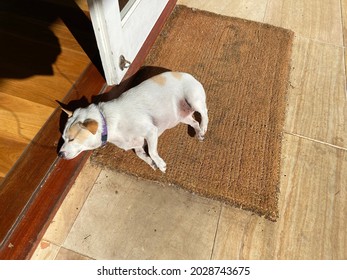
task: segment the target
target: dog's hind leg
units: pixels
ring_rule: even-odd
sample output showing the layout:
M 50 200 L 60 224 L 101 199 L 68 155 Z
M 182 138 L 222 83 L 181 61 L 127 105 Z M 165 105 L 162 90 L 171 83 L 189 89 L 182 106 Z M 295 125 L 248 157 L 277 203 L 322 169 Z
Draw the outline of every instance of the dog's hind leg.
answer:
M 148 147 L 148 151 L 149 155 L 154 162 L 157 167 L 164 173 L 165 173 L 166 169 L 166 164 L 164 160 L 159 156 L 157 151 L 158 137 L 158 131 L 157 127 L 153 126 L 148 130 L 147 134 L 146 139 Z
M 181 122 L 190 126 L 193 128 L 194 128 L 196 135 L 198 139 L 198 140 L 203 141 L 204 139 L 204 135 L 203 131 L 202 131 L 198 121 L 194 119 L 193 114 L 190 115 L 181 120 Z
M 155 163 L 150 156 L 149 157 L 144 148 L 145 147 L 140 147 L 142 148 L 136 148 L 134 149 L 137 156 L 148 164 L 155 170 L 157 169 L 157 167 Z
M 201 134 L 204 136 L 207 130 L 208 124 L 209 118 L 208 120 L 208 115 L 206 105 L 200 106 L 201 107 L 196 110 L 200 115 L 201 117 L 200 126 Z
M 199 140 L 203 140 L 205 134 L 207 131 L 209 118 L 208 120 L 208 112 L 206 104 L 206 97 L 205 92 L 202 86 L 201 84 L 199 88 L 192 91 L 188 94 L 186 96 L 186 101 L 189 105 L 190 106 L 192 111 L 199 113 L 201 118 L 198 130 L 195 122 L 198 122 L 194 119 L 193 115 L 189 116 L 185 117 L 187 118 L 186 123 L 192 126 L 195 130 L 197 134 L 197 136 Z

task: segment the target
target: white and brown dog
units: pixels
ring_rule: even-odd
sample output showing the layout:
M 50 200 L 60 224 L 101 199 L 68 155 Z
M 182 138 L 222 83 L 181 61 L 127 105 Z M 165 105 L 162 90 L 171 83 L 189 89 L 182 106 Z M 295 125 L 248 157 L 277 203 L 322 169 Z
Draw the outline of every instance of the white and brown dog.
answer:
M 59 152 L 59 156 L 65 159 L 72 159 L 83 151 L 97 148 L 109 142 L 125 150 L 134 149 L 137 155 L 154 169 L 158 168 L 164 173 L 166 169 L 166 163 L 158 154 L 157 148 L 158 138 L 165 130 L 173 127 L 180 123 L 188 124 L 193 127 L 199 140 L 203 140 L 208 127 L 208 118 L 205 92 L 202 84 L 189 74 L 178 72 L 165 72 L 147 80 L 125 92 L 118 98 L 111 101 L 90 105 L 86 108 L 79 108 L 72 112 L 63 109 L 69 116 L 63 135 L 64 143 Z M 200 125 L 194 118 L 194 112 L 200 113 L 201 117 Z M 148 155 L 145 149 L 146 144 L 148 148 Z

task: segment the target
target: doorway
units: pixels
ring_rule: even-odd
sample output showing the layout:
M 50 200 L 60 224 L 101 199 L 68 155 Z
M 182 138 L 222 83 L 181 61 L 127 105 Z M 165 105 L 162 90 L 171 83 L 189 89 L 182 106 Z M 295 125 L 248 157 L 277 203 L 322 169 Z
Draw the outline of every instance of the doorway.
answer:
M 106 79 L 108 85 L 112 85 L 119 84 L 123 78 L 132 62 L 135 58 L 169 1 L 170 0 L 153 0 L 149 1 L 141 0 L 122 0 L 118 1 L 110 0 L 88 0 L 89 9 L 95 35 L 97 41 L 101 59 Z

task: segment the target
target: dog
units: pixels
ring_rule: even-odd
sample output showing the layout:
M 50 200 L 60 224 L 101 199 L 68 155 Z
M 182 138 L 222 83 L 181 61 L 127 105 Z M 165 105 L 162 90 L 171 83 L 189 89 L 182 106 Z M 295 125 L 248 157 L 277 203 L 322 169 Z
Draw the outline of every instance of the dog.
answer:
M 181 123 L 186 124 L 194 128 L 196 136 L 199 140 L 203 141 L 208 125 L 208 114 L 205 91 L 201 83 L 188 73 L 178 72 L 165 72 L 146 80 L 137 86 L 126 91 L 118 98 L 110 101 L 91 104 L 85 108 L 78 108 L 73 112 L 63 109 L 69 116 L 62 137 L 64 142 L 58 154 L 62 158 L 71 160 L 83 151 L 95 149 L 104 145 L 109 142 L 125 150 L 133 149 L 138 157 L 154 168 L 166 173 L 166 163 L 159 155 L 157 150 L 158 138 L 165 130 L 172 128 Z M 195 111 L 201 115 L 201 122 L 197 121 L 194 117 Z

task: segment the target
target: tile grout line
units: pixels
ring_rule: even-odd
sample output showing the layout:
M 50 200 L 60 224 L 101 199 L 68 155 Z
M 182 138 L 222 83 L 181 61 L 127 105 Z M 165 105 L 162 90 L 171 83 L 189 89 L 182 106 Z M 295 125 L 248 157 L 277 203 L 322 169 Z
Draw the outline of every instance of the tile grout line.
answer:
M 293 30 L 295 37 L 302 39 L 308 40 L 314 42 L 314 43 L 323 44 L 333 47 L 342 48 L 342 49 L 346 49 L 346 48 L 343 44 L 341 45 L 336 44 L 332 43 L 317 39 L 309 37 L 307 37 L 294 31 Z
M 220 209 L 217 222 L 216 229 L 214 237 L 213 244 L 210 256 L 210 259 L 211 261 L 214 253 L 215 245 L 217 237 L 220 221 L 221 215 L 222 215 L 223 203 L 220 203 Z
M 344 54 L 342 60 L 343 58 L 344 68 L 344 73 L 345 81 L 344 86 L 346 101 L 347 99 L 347 69 L 346 52 L 347 52 L 345 44 L 345 40 L 347 40 L 347 38 L 345 38 L 344 29 L 345 24 L 347 25 L 346 21 L 345 23 L 344 20 L 343 14 L 344 10 L 344 6 L 342 2 L 342 0 L 340 0 L 340 4 L 341 20 L 341 28 L 342 38 L 342 42 L 344 49 Z
M 60 246 L 60 247 L 54 259 L 55 260 L 57 260 L 57 256 L 58 256 L 61 249 L 63 249 L 73 253 L 80 256 L 93 260 L 97 260 L 96 259 L 89 256 L 85 254 L 77 252 L 78 251 L 72 250 L 63 246 Z M 68 258 L 67 260 L 69 260 Z
M 344 33 L 344 26 L 345 24 L 343 14 L 343 9 L 344 11 L 343 7 L 344 7 L 342 3 L 342 0 L 340 0 L 340 7 L 341 19 L 340 17 L 341 21 L 341 28 L 342 40 L 342 44 L 345 48 L 346 47 L 345 44 L 345 38 L 346 40 Z
M 315 139 L 298 134 L 286 131 L 283 132 L 289 135 L 294 136 L 316 143 L 324 145 L 340 150 L 345 151 L 347 152 L 347 148 L 346 148 L 339 146 L 326 142 L 325 142 Z
M 262 21 L 263 23 L 267 23 L 265 21 L 267 13 L 268 6 L 269 4 L 269 0 L 267 0 L 265 8 L 264 15 Z

